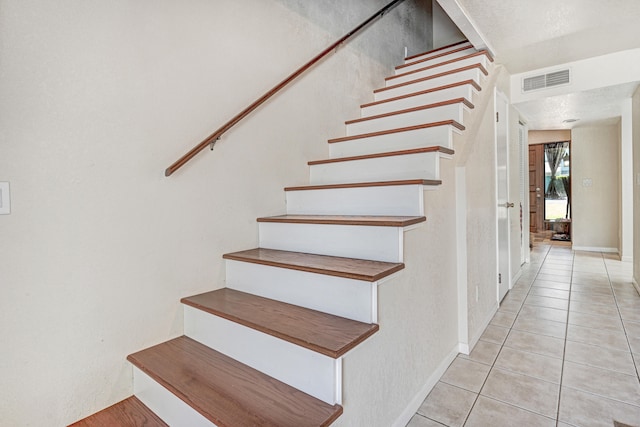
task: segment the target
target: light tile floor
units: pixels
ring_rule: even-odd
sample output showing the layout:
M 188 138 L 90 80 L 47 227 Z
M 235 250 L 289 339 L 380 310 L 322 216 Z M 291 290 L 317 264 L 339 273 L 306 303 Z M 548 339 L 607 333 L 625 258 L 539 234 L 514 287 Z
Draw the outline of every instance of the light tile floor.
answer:
M 613 426 L 615 421 L 640 427 L 640 297 L 631 282 L 633 264 L 617 261 L 613 255 L 590 252 L 573 252 L 567 244 L 538 244 L 532 252 L 530 264 L 525 265 L 522 276 L 505 298 L 490 324 L 469 356 L 459 354 L 426 399 L 407 427 L 470 426 L 490 427 L 511 426 L 541 426 L 570 427 Z

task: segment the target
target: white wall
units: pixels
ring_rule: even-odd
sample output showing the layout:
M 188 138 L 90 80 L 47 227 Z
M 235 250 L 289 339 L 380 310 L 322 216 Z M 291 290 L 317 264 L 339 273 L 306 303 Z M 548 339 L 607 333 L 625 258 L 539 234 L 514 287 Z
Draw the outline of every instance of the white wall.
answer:
M 528 136 L 528 141 L 529 145 L 533 145 L 537 144 L 558 142 L 571 141 L 571 130 L 533 130 L 529 131 Z
M 581 249 L 617 252 L 619 245 L 618 231 L 619 227 L 619 152 L 620 142 L 619 125 L 594 127 L 577 127 L 572 130 L 571 161 L 572 193 L 572 237 L 574 249 Z M 584 181 L 588 179 L 592 180 L 590 186 Z
M 344 413 L 335 423 L 335 427 L 374 426 L 405 426 L 458 351 L 457 327 L 455 243 L 455 217 L 451 214 L 455 209 L 453 160 L 441 160 L 442 185 L 438 190 L 425 192 L 425 214 L 427 221 L 422 226 L 405 233 L 404 260 L 406 267 L 398 277 L 379 286 L 378 302 L 380 331 L 347 355 L 344 361 Z M 401 411 L 405 419 L 399 424 Z
M 437 1 L 433 1 L 433 7 L 432 11 L 433 15 L 433 47 L 436 48 L 449 45 L 466 39 L 464 35 L 452 21 Z
M 65 425 L 123 399 L 132 393 L 131 370 L 124 358 L 128 354 L 182 333 L 181 297 L 225 286 L 222 253 L 254 247 L 257 239 L 255 217 L 284 212 L 283 186 L 307 183 L 307 161 L 327 156 L 326 139 L 343 134 L 343 120 L 357 116 L 357 105 L 371 99 L 371 89 L 382 85 L 382 79 L 402 58 L 404 45 L 416 52 L 430 48 L 430 34 L 419 26 L 404 27 L 408 22 L 432 20 L 421 1 L 405 3 L 357 38 L 359 42 L 341 49 L 222 138 L 213 153 L 206 152 L 170 178 L 163 177 L 164 168 L 241 109 L 334 40 L 335 32 L 344 32 L 386 2 L 334 1 L 331 6 L 311 11 L 311 21 L 292 7 L 310 2 L 198 0 L 186 4 L 168 1 L 60 1 L 6 0 L 0 10 L 0 180 L 12 183 L 12 214 L 0 217 L 0 277 L 3 293 L 0 305 L 0 338 L 4 351 L 0 364 L 2 424 L 17 426 Z M 329 21 L 319 15 L 347 16 L 328 31 L 317 23 Z
M 638 88 L 632 98 L 632 110 L 633 132 L 632 138 L 633 160 L 633 175 L 634 179 L 633 192 L 633 255 L 633 270 L 634 284 L 640 293 L 640 200 L 640 110 L 640 88 Z

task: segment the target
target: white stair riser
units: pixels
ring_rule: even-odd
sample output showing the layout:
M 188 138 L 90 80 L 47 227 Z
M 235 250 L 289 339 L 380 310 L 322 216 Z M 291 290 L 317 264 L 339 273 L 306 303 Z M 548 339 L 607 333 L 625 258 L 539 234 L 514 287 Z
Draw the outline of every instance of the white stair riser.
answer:
M 434 189 L 438 186 L 417 185 L 408 185 L 342 188 L 315 190 L 286 191 L 286 208 L 288 214 L 344 215 L 386 215 L 409 216 L 424 216 L 423 193 L 426 186 Z
M 454 59 L 463 57 L 478 52 L 473 47 L 469 47 L 465 49 L 457 52 L 450 53 L 445 56 L 441 56 L 434 58 L 421 62 L 415 62 L 420 60 L 420 58 L 413 59 L 412 61 L 408 62 L 405 61 L 406 64 L 411 63 L 411 65 L 405 67 L 397 68 L 395 71 L 395 75 L 400 74 L 422 68 L 430 66 L 447 61 Z M 428 58 L 437 54 L 432 54 L 422 58 Z
M 272 223 L 259 223 L 259 236 L 260 247 L 298 252 L 354 258 L 393 262 L 402 262 L 403 228 L 394 227 L 311 224 Z
M 428 105 L 453 99 L 464 98 L 473 103 L 474 90 L 472 85 L 462 85 L 427 93 L 373 105 L 361 108 L 361 117 L 366 117 L 393 112 L 416 107 L 424 105 Z
M 395 78 L 387 79 L 385 85 L 387 87 L 417 79 L 426 77 L 472 65 L 481 64 L 486 69 L 488 66 L 488 60 L 486 54 L 472 57 L 459 60 L 452 63 L 445 64 L 425 69 L 427 70 L 420 71 L 405 75 L 400 76 Z
M 445 105 L 436 107 L 376 118 L 348 124 L 346 126 L 346 135 L 350 136 L 401 128 L 442 121 L 453 120 L 463 125 L 464 118 L 463 113 L 465 108 L 461 102 L 455 104 Z
M 226 286 L 232 289 L 299 306 L 367 323 L 377 323 L 377 288 L 376 283 L 294 270 L 231 260 L 226 260 Z
M 439 161 L 442 156 L 439 152 L 429 152 L 406 155 L 390 156 L 358 160 L 319 164 L 310 166 L 310 184 L 325 184 L 371 182 L 392 180 L 415 179 L 440 179 L 439 172 Z
M 450 52 L 457 49 L 467 46 L 472 47 L 471 43 L 468 42 L 459 44 L 446 48 L 438 50 L 434 52 L 424 53 L 426 54 L 416 57 L 412 58 L 409 60 L 405 60 L 405 63 L 409 63 L 413 62 L 439 54 Z
M 341 358 L 335 359 L 283 340 L 189 306 L 184 306 L 184 321 L 185 335 L 221 353 L 289 385 L 330 404 L 337 404 L 340 393 L 336 392 L 342 384 L 336 384 L 338 365 L 342 363 Z
M 379 91 L 374 93 L 374 100 L 378 101 L 414 93 L 441 86 L 467 80 L 473 80 L 482 87 L 484 74 L 477 68 L 476 68 L 466 70 L 410 84 L 386 90 Z
M 437 146 L 449 148 L 453 148 L 453 134 L 460 132 L 450 125 L 443 125 L 426 128 L 412 130 L 396 133 L 392 133 L 363 138 L 331 143 L 329 144 L 330 158 L 337 158 L 371 154 Z
M 171 426 L 210 427 L 216 427 L 216 425 L 207 419 L 190 406 L 139 369 L 133 365 L 134 395 L 167 424 Z

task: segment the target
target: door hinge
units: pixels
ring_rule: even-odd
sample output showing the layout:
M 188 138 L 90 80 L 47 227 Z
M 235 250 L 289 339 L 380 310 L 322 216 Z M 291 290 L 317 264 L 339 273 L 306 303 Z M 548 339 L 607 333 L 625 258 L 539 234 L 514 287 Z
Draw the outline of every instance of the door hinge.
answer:
M 499 112 L 496 112 L 496 122 L 499 122 Z
M 499 274 L 499 284 L 503 283 L 502 282 L 502 277 L 500 272 Z

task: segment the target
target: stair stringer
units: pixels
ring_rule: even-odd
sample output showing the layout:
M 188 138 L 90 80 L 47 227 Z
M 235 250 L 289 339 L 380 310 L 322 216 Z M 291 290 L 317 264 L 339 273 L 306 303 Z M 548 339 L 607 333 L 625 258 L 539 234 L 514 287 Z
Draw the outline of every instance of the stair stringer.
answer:
M 426 226 L 418 227 L 407 233 L 400 249 L 405 255 L 406 269 L 387 284 L 378 287 L 377 297 L 380 331 L 359 345 L 357 351 L 351 351 L 343 356 L 342 391 L 345 413 L 333 424 L 339 426 L 365 425 L 370 426 L 405 425 L 459 350 L 457 269 L 456 244 L 456 219 L 455 168 L 458 162 L 437 161 L 438 178 L 444 181 L 440 191 L 429 192 L 424 199 L 424 212 L 428 219 Z M 482 108 L 470 114 L 471 124 L 477 121 L 479 128 L 486 113 L 497 77 L 491 73 L 489 79 L 483 79 Z M 462 150 L 472 150 L 474 130 L 467 130 L 463 136 Z
M 332 426 L 372 426 L 387 427 L 392 425 L 405 426 L 414 413 L 458 352 L 456 271 L 455 256 L 455 217 L 451 214 L 455 209 L 454 164 L 445 160 L 442 164 L 442 189 L 425 193 L 424 209 L 428 220 L 423 226 L 412 230 L 405 235 L 405 269 L 392 280 L 377 287 L 380 331 L 358 346 L 357 351 L 350 352 L 343 358 L 343 391 L 344 413 Z

